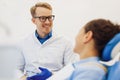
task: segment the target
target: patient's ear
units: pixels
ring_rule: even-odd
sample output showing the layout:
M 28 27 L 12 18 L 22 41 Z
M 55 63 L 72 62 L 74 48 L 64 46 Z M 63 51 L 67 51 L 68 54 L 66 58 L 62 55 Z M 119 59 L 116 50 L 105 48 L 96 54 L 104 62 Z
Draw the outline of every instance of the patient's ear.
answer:
M 84 39 L 84 43 L 86 43 L 90 41 L 91 39 L 92 41 L 93 33 L 92 31 L 87 31 L 89 32 L 85 33 Z

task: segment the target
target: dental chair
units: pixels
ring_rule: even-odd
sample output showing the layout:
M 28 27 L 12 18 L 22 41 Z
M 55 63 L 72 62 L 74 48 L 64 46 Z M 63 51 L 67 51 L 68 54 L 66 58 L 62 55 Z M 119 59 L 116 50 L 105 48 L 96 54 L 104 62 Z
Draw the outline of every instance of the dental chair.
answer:
M 115 59 L 113 64 L 107 67 L 108 68 L 107 75 L 107 79 L 105 80 L 120 80 L 120 33 L 119 33 L 113 37 L 112 40 L 111 39 L 105 47 L 103 51 L 103 53 L 102 57 L 103 61 L 109 61 L 113 59 Z

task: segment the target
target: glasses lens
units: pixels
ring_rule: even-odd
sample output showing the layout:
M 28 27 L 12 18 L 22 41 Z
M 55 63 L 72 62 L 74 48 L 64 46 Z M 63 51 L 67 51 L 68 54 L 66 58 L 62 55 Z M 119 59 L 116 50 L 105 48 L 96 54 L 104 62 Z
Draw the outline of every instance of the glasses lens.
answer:
M 49 21 L 53 21 L 54 19 L 54 15 L 50 15 L 52 16 L 48 16 Z
M 48 17 L 43 16 L 39 17 L 39 18 L 41 22 L 45 22 L 47 18 Z

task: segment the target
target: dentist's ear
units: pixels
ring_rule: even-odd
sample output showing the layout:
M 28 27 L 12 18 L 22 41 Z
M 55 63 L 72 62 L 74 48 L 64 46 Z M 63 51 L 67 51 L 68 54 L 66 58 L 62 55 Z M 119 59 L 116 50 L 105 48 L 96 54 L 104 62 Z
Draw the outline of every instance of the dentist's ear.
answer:
M 35 25 L 35 18 L 32 18 L 31 20 Z
M 91 31 L 89 31 L 85 34 L 84 39 L 84 43 L 85 43 L 89 42 L 92 38 L 93 36 L 93 32 Z

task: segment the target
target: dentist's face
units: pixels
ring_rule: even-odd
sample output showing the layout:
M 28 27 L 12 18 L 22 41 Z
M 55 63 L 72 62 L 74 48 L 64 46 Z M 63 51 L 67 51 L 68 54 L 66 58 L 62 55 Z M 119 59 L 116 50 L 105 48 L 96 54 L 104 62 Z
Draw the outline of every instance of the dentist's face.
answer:
M 53 20 L 48 19 L 48 18 L 44 21 L 45 17 L 50 17 L 52 16 L 52 11 L 46 8 L 41 7 L 37 7 L 36 12 L 35 11 L 36 15 L 34 16 L 38 18 L 33 18 L 33 21 L 37 28 L 37 32 L 40 33 L 47 34 L 52 30 L 53 24 Z M 43 20 L 43 21 L 42 22 L 42 20 Z

